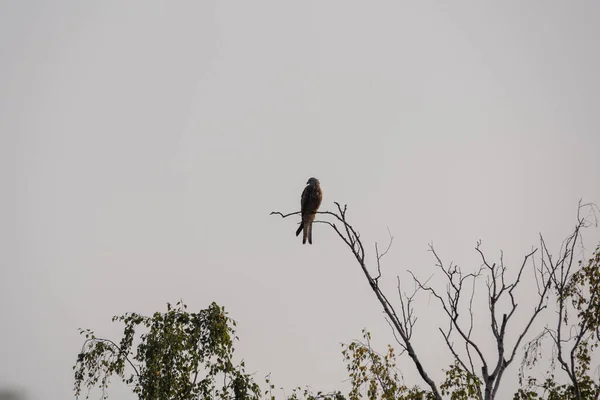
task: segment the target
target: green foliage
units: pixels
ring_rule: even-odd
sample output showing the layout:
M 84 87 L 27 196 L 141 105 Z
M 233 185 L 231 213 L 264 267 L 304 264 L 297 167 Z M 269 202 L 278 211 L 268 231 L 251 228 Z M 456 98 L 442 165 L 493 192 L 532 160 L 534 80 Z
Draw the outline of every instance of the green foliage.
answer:
M 596 333 L 596 339 L 600 340 L 598 334 L 600 327 L 600 244 L 595 250 L 593 255 L 588 261 L 586 266 L 579 260 L 579 269 L 574 272 L 566 289 L 563 295 L 570 300 L 577 313 L 580 326 L 585 328 L 590 331 Z
M 290 396 L 285 400 L 347 400 L 342 393 L 338 391 L 333 392 L 324 394 L 323 392 L 319 392 L 315 393 L 309 388 L 302 389 L 301 387 L 295 387 Z M 274 396 L 270 399 L 273 400 Z
M 182 302 L 178 302 L 174 308 L 168 303 L 166 313 L 155 312 L 152 318 L 133 313 L 113 317 L 112 321 L 124 323 L 123 335 L 119 343 L 97 337 L 92 330 L 79 330 L 86 339 L 75 365 L 75 393 L 78 398 L 83 388 L 87 388 L 87 399 L 92 388 L 101 388 L 103 400 L 108 397 L 107 390 L 112 376 L 116 375 L 126 383 L 140 399 L 157 400 L 219 399 L 254 400 L 260 397 L 260 388 L 245 371 L 243 361 L 238 365 L 234 365 L 232 360 L 235 336 L 235 321 L 229 318 L 224 309 L 213 302 L 208 308 L 197 313 L 190 313 Z M 134 340 L 139 343 L 134 348 Z
M 364 397 L 369 400 L 429 400 L 435 398 L 431 392 L 423 390 L 416 386 L 410 388 L 402 383 L 400 373 L 396 366 L 396 355 L 394 350 L 389 344 L 385 354 L 380 354 L 373 350 L 370 344 L 371 334 L 363 329 L 363 338 L 366 343 L 354 341 L 348 345 L 343 345 L 342 354 L 346 363 L 351 383 L 351 390 L 349 394 L 349 400 L 358 400 Z
M 582 378 L 578 383 L 580 396 L 578 398 L 574 385 L 570 384 L 565 384 L 559 385 L 556 381 L 554 375 L 539 383 L 534 380 L 529 382 L 528 387 L 519 389 L 513 397 L 513 400 L 533 400 L 542 398 L 548 400 L 572 400 L 580 398 L 583 399 L 594 399 L 595 394 L 597 389 L 593 381 L 587 376 Z M 542 394 L 537 394 L 540 390 Z
M 478 377 L 467 371 L 462 368 L 457 360 L 449 369 L 445 371 L 446 379 L 440 386 L 442 395 L 450 395 L 450 400 L 457 400 L 480 399 L 482 383 Z

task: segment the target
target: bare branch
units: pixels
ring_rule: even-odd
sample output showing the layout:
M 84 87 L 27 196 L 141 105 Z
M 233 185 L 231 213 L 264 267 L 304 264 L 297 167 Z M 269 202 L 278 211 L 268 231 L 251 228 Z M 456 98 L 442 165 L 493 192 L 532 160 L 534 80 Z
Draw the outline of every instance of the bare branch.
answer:
M 480 275 L 481 269 L 475 273 L 471 273 L 463 275 L 460 269 L 452 264 L 446 268 L 432 245 L 428 248 L 437 261 L 436 265 L 444 274 L 448 281 L 447 296 L 448 300 L 444 300 L 435 289 L 425 283 L 422 283 L 413 273 L 409 271 L 417 285 L 422 289 L 431 293 L 440 303 L 443 309 L 449 318 L 451 325 L 455 328 L 467 345 L 477 353 L 485 371 L 487 369 L 487 362 L 481 350 L 470 338 L 470 332 L 468 335 L 458 323 L 459 311 L 459 303 L 463 285 L 466 280 L 472 278 L 474 279 Z
M 394 237 L 391 234 L 388 227 L 389 241 L 388 246 L 384 252 L 380 254 L 379 252 L 378 245 L 376 242 L 375 244 L 376 257 L 378 274 L 374 279 L 377 283 L 381 276 L 381 260 L 389 251 L 392 245 Z

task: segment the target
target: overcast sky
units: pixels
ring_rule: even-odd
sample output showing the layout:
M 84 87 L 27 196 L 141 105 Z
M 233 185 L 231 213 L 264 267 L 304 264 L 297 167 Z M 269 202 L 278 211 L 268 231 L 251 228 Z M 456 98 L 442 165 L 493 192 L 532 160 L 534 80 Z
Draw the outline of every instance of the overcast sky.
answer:
M 446 261 L 454 260 L 468 271 L 479 266 L 473 247 L 479 238 L 492 260 L 503 250 L 511 272 L 543 232 L 554 253 L 574 225 L 578 200 L 600 202 L 600 24 L 600 3 L 592 1 L 420 2 L 303 1 L 203 2 L 41 1 L 4 1 L 0 3 L 0 268 L 0 387 L 22 389 L 31 400 L 72 398 L 74 362 L 82 342 L 76 328 L 92 328 L 101 336 L 118 338 L 120 327 L 109 322 L 112 315 L 131 311 L 151 313 L 182 299 L 195 311 L 217 301 L 239 322 L 238 352 L 259 380 L 270 371 L 278 388 L 309 384 L 320 391 L 344 387 L 347 375 L 338 344 L 359 337 L 363 326 L 371 330 L 379 347 L 394 339 L 361 272 L 344 246 L 325 225 L 315 225 L 311 247 L 293 235 L 298 219 L 269 216 L 269 211 L 298 211 L 300 195 L 309 176 L 319 177 L 324 192 L 322 210 L 333 210 L 333 201 L 349 204 L 349 216 L 370 251 L 375 241 L 385 242 L 389 228 L 396 239 L 383 270 L 391 291 L 398 274 L 409 291 L 408 268 L 425 278 L 435 272 L 427 246 L 432 241 Z M 435 328 L 443 323 L 433 301 L 422 295 L 416 305 L 419 316 L 416 344 L 426 366 L 437 379 L 450 359 Z M 407 357 L 399 362 L 408 384 L 422 384 Z M 115 398 L 134 398 L 118 384 L 111 392 Z M 508 387 L 513 388 L 518 365 L 513 365 L 506 377 Z M 599 231 L 587 232 L 592 249 Z M 533 293 L 525 286 L 521 296 Z

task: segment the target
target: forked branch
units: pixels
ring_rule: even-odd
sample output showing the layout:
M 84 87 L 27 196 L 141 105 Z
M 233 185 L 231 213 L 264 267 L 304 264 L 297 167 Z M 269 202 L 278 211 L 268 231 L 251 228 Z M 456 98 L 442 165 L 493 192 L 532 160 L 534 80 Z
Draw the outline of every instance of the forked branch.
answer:
M 435 398 L 441 400 L 441 395 L 435 383 L 426 372 L 411 342 L 412 329 L 416 321 L 412 308 L 412 302 L 414 295 L 401 297 L 402 317 L 399 316 L 395 309 L 379 286 L 378 281 L 381 276 L 381 260 L 387 253 L 393 239 L 390 234 L 390 244 L 381 254 L 376 246 L 376 259 L 377 277 L 371 274 L 365 262 L 365 252 L 363 244 L 357 231 L 348 223 L 346 218 L 347 206 L 342 207 L 339 203 L 335 202 L 338 212 L 321 211 L 316 214 L 332 216 L 334 221 L 320 220 L 313 222 L 326 224 L 331 227 L 348 247 L 353 254 L 383 309 L 393 330 L 395 338 L 412 360 L 422 379 L 426 382 Z M 294 212 L 286 214 L 279 212 L 271 212 L 271 215 L 279 215 L 283 218 L 300 214 L 300 212 Z

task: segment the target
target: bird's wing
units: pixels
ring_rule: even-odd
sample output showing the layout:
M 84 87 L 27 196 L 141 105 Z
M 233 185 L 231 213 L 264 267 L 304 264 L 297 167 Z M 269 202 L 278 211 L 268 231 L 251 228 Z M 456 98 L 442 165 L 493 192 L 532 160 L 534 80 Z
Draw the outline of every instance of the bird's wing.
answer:
M 310 201 L 310 197 L 311 187 L 310 185 L 307 185 L 304 189 L 301 196 L 301 210 L 303 213 L 308 209 L 308 205 Z
M 304 190 L 302 194 L 301 201 L 301 207 L 302 213 L 312 213 L 316 212 L 320 205 L 322 196 L 321 197 L 321 192 L 319 188 L 311 185 L 308 185 Z

